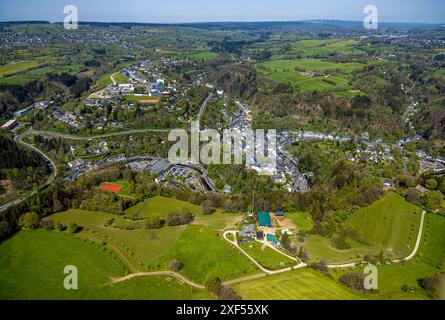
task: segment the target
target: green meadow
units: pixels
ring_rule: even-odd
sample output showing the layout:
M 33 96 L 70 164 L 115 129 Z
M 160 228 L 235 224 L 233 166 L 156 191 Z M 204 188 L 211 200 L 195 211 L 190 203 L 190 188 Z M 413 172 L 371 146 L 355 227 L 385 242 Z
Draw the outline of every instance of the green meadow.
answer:
M 256 242 L 252 242 L 248 243 L 244 243 L 241 248 L 264 267 L 269 270 L 278 270 L 290 267 L 297 264 L 296 262 L 279 253 L 268 247 L 260 243 Z
M 204 290 L 198 290 L 182 283 L 173 278 L 160 276 L 136 278 L 116 284 L 111 284 L 111 279 L 122 277 L 128 272 L 117 257 L 111 252 L 73 236 L 54 231 L 23 231 L 0 245 L 0 299 L 29 300 L 63 300 L 94 299 L 105 300 L 109 299 L 168 300 L 211 299 L 210 295 Z M 66 276 L 63 272 L 66 265 L 75 265 L 78 270 L 78 290 L 66 290 L 62 284 Z
M 385 257 L 393 259 L 404 257 L 409 255 L 413 249 L 416 241 L 419 229 L 422 209 L 408 202 L 402 197 L 395 193 L 390 193 L 383 198 L 377 201 L 368 207 L 359 209 L 348 218 L 344 225 L 344 230 L 330 239 L 325 238 L 315 235 L 310 235 L 306 241 L 306 249 L 312 261 L 326 260 L 332 263 L 340 263 L 358 261 L 362 260 L 367 255 L 378 255 L 383 253 Z
M 363 67 L 364 65 L 357 63 L 335 63 L 317 59 L 301 59 L 297 60 L 273 60 L 257 65 L 257 71 L 269 78 L 277 82 L 289 84 L 293 86 L 298 91 L 324 91 L 328 90 L 338 92 L 341 94 L 346 94 L 349 92 L 354 92 L 349 84 L 349 74 L 355 70 Z
M 198 225 L 189 225 L 180 237 L 175 242 L 173 246 L 157 259 L 151 262 L 150 266 L 155 270 L 165 270 L 172 259 L 180 261 L 183 265 L 181 273 L 188 278 L 198 283 L 203 283 L 206 276 L 210 273 L 225 281 L 243 277 L 260 272 L 258 268 L 246 257 L 237 249 L 224 240 L 222 238 L 219 232 L 213 229 Z
M 362 296 L 344 287 L 333 279 L 319 273 L 311 269 L 302 269 L 277 275 L 269 276 L 246 282 L 234 285 L 235 290 L 246 300 L 339 300 L 353 300 L 362 299 Z

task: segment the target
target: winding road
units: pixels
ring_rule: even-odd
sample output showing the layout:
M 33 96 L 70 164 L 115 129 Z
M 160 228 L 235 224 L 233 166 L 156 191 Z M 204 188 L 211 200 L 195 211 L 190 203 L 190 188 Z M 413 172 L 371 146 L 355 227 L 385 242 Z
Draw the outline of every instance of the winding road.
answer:
M 39 189 L 32 192 L 25 197 L 17 199 L 11 202 L 0 207 L 0 213 L 15 205 L 17 205 L 25 201 L 53 183 L 58 174 L 56 165 L 47 155 L 40 150 L 34 146 L 27 143 L 22 140 L 24 137 L 30 134 L 22 134 L 14 137 L 14 141 L 19 144 L 39 154 L 43 158 L 44 158 L 51 172 L 50 176 L 48 178 L 44 184 L 39 187 Z

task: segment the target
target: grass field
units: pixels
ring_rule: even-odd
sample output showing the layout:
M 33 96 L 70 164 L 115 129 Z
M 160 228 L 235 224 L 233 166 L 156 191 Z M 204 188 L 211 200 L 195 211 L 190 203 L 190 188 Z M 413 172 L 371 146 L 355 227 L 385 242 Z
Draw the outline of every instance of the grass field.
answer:
M 363 298 L 362 296 L 353 292 L 339 284 L 334 280 L 315 271 L 310 269 L 301 269 L 292 272 L 266 277 L 234 285 L 235 290 L 239 293 L 244 300 L 327 300 L 331 299 L 338 300 L 350 300 Z
M 286 213 L 286 218 L 290 218 L 299 230 L 305 231 L 309 231 L 313 229 L 314 223 L 311 215 L 307 212 L 289 212 L 291 213 Z
M 23 60 L 25 61 L 21 61 L 13 62 L 3 65 L 0 66 L 0 77 L 4 77 L 10 75 L 17 74 L 15 73 L 23 72 L 30 69 L 38 67 L 40 63 L 38 61 L 34 60 Z
M 242 245 L 242 249 L 258 262 L 264 267 L 269 270 L 278 270 L 293 266 L 297 264 L 296 262 L 284 256 L 270 248 L 261 244 L 257 242 L 249 242 L 251 243 L 246 243 Z
M 110 249 L 118 253 L 123 260 L 131 267 L 137 271 L 147 271 L 147 264 L 152 260 L 160 256 L 171 247 L 184 231 L 185 227 L 173 227 L 154 230 L 146 230 L 142 229 L 132 230 L 126 230 L 127 226 L 136 226 L 133 221 L 126 220 L 121 217 L 107 213 L 76 210 L 69 210 L 69 211 L 53 215 L 48 218 L 56 221 L 60 221 L 67 225 L 70 222 L 75 222 L 84 229 L 78 236 L 101 243 L 105 242 Z M 110 219 L 115 219 L 113 226 L 107 227 L 105 226 Z
M 274 60 L 259 64 L 257 67 L 257 71 L 277 82 L 290 84 L 294 86 L 297 91 L 322 91 L 329 90 L 341 92 L 346 95 L 349 92 L 353 92 L 351 87 L 348 83 L 349 75 L 353 70 L 363 67 L 364 65 L 357 63 L 334 63 L 318 59 L 302 59 L 298 60 Z M 319 72 L 319 75 L 314 74 Z
M 414 260 L 409 262 L 400 264 L 382 265 L 378 266 L 379 278 L 379 292 L 376 298 L 381 299 L 427 299 L 429 298 L 426 292 L 419 287 L 418 280 L 440 272 L 445 272 L 445 251 L 442 249 L 445 248 L 445 217 L 432 213 L 428 213 L 426 217 L 423 238 L 417 255 Z M 408 285 L 414 288 L 415 292 L 405 292 L 401 289 L 403 285 Z M 338 279 L 345 271 L 340 270 L 338 271 L 332 271 L 334 278 Z M 356 269 L 355 271 L 361 271 Z
M 0 299 L 73 299 L 99 296 L 101 286 L 108 282 L 110 278 L 124 275 L 126 271 L 114 256 L 97 248 L 89 243 L 83 242 L 71 236 L 55 232 L 39 231 L 24 231 L 0 245 Z M 79 290 L 75 291 L 64 290 L 63 283 L 65 276 L 63 272 L 66 265 L 74 265 L 78 268 L 79 276 Z
M 149 277 L 137 278 L 118 284 L 106 286 L 112 277 L 119 277 L 125 275 L 126 270 L 114 255 L 87 242 L 79 240 L 72 236 L 53 231 L 23 231 L 0 246 L 0 299 L 41 299 L 45 300 L 96 299 L 136 299 L 140 300 L 211 299 L 210 295 L 205 290 L 198 290 L 169 277 Z M 64 290 L 63 281 L 66 276 L 63 272 L 65 265 L 74 265 L 78 268 L 79 286 L 78 290 Z
M 192 214 L 198 215 L 202 212 L 200 206 L 194 205 L 187 202 L 181 201 L 176 199 L 159 196 L 157 197 L 150 198 L 132 207 L 125 211 L 125 216 L 132 216 L 136 215 L 142 218 L 146 217 L 155 216 L 165 217 L 168 213 L 181 211 L 183 208 L 187 208 Z
M 219 277 L 224 281 L 238 278 L 259 272 L 256 266 L 250 261 L 238 250 L 222 239 L 220 234 L 216 231 L 212 229 L 197 225 L 189 225 L 185 231 L 169 250 L 166 250 L 164 255 L 151 263 L 153 269 L 165 270 L 172 259 L 178 259 L 183 265 L 182 274 L 190 279 L 202 284 L 207 274 L 211 273 Z
M 360 209 L 349 217 L 345 224 L 346 230 L 343 234 L 334 236 L 331 240 L 314 235 L 308 236 L 306 247 L 308 253 L 311 261 L 327 260 L 328 262 L 335 263 L 358 261 L 363 259 L 365 255 L 379 255 L 382 251 L 386 257 L 393 259 L 408 256 L 411 252 L 417 238 L 421 215 L 421 208 L 407 202 L 399 195 L 395 193 L 391 193 L 368 207 Z M 343 238 L 341 246 L 338 245 L 338 238 Z

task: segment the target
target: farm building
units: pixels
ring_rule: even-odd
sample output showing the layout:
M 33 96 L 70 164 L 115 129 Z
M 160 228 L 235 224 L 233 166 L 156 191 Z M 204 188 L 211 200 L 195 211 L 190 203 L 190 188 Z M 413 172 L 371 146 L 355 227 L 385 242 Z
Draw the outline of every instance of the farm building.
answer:
M 285 215 L 286 214 L 282 211 L 278 211 L 274 214 L 278 217 L 284 217 Z
M 3 129 L 10 130 L 14 129 L 17 125 L 17 121 L 15 120 L 9 120 L 9 121 L 5 123 L 5 124 L 0 127 Z
M 259 212 L 258 217 L 258 222 L 261 227 L 272 227 L 271 218 L 269 213 L 267 212 Z
M 277 239 L 276 239 L 275 235 L 269 234 L 267 236 L 267 241 L 271 243 L 276 246 L 280 246 L 281 244 L 279 240 Z
M 264 233 L 261 231 L 260 231 L 256 233 L 256 238 L 261 241 L 264 240 Z
M 240 233 L 242 238 L 243 238 L 242 242 L 251 241 L 255 234 L 255 227 L 252 223 L 252 225 L 249 225 L 242 229 Z

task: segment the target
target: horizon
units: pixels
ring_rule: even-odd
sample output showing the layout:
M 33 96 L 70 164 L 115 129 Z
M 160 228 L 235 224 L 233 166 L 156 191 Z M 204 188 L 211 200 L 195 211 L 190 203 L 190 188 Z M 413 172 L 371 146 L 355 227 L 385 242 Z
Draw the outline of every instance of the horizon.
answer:
M 85 0 L 73 0 L 65 3 L 55 0 L 43 0 L 38 2 L 26 0 L 2 0 L 0 4 L 0 22 L 35 21 L 47 21 L 53 23 L 62 22 L 66 15 L 62 12 L 65 5 L 75 5 L 79 11 L 79 20 L 85 22 L 122 23 L 175 24 L 233 22 L 289 22 L 322 20 L 345 21 L 362 21 L 365 16 L 363 10 L 366 5 L 375 5 L 379 10 L 379 21 L 383 23 L 409 23 L 438 24 L 445 23 L 445 8 L 440 0 L 426 0 L 421 2 L 417 0 L 397 0 L 389 2 L 382 0 L 336 0 L 332 1 L 314 0 L 310 3 L 291 0 L 277 0 L 272 4 L 264 0 L 246 0 L 241 3 L 235 0 L 228 0 L 223 3 L 210 3 L 204 0 L 196 0 L 185 3 L 178 0 L 170 0 L 164 4 L 159 4 L 155 1 L 129 0 L 124 3 L 114 0 L 100 0 L 92 2 Z

